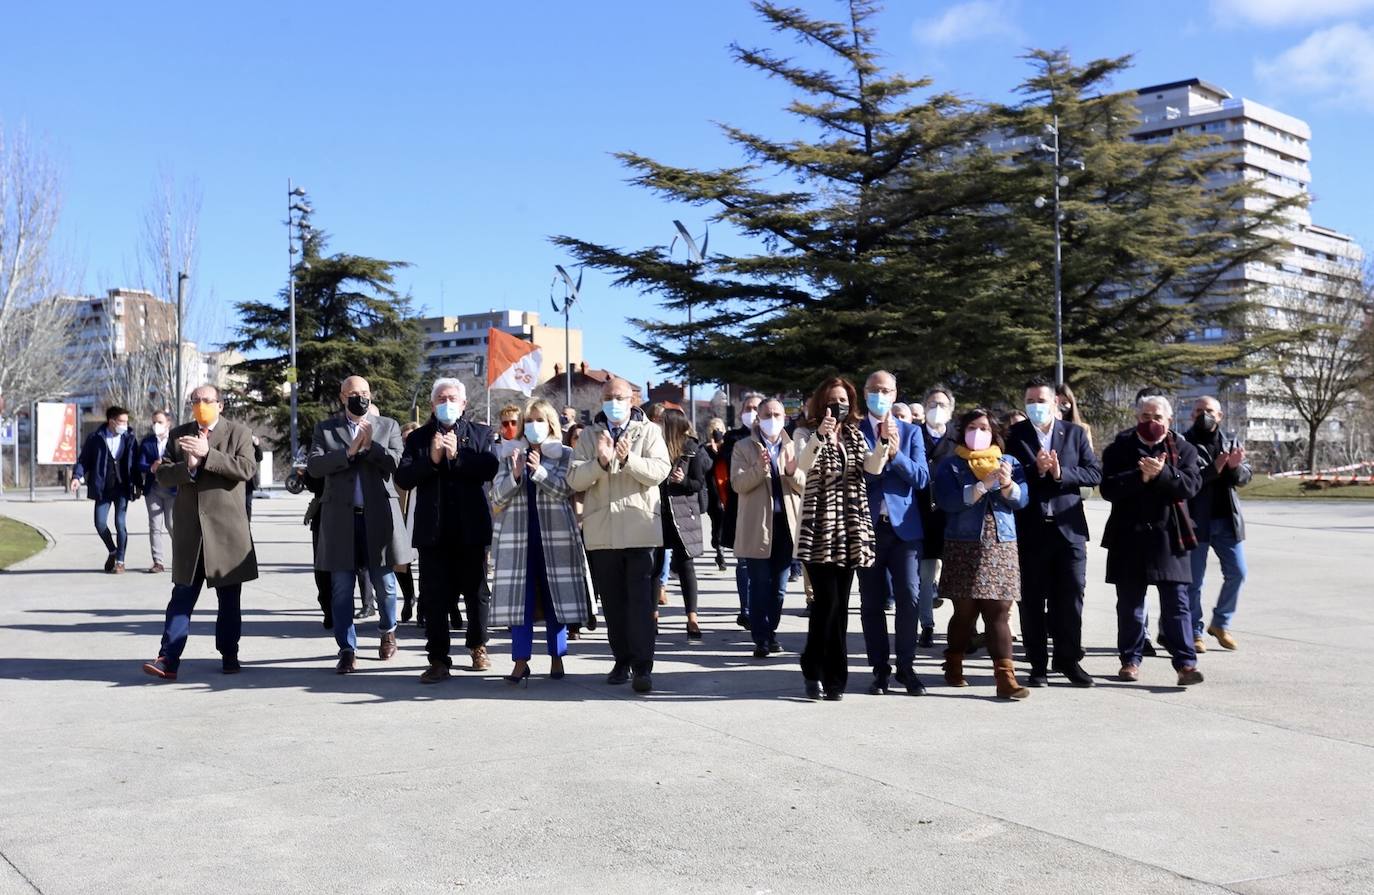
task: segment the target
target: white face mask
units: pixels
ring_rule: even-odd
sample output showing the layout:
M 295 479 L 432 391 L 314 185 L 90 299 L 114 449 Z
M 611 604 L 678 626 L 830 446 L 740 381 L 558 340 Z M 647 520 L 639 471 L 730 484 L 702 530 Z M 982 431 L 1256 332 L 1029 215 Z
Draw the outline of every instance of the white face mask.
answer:
M 123 435 L 128 429 L 128 424 L 116 424 L 113 429 L 114 434 L 119 435 Z
M 759 421 L 759 427 L 763 434 L 770 440 L 777 438 L 784 431 L 785 425 L 785 420 L 778 417 L 765 417 Z
M 942 426 L 948 423 L 951 414 L 948 408 L 941 406 L 934 406 L 926 408 L 926 420 L 928 425 L 936 427 Z
M 168 428 L 165 423 L 154 423 L 152 428 L 155 435 L 160 438 L 163 437 L 167 434 Z
M 741 413 L 740 419 L 743 426 L 747 428 L 752 428 L 757 418 L 757 413 L 754 411 L 745 411 Z
M 548 422 L 541 420 L 537 421 L 527 421 L 524 426 L 524 432 L 526 440 L 531 444 L 536 445 L 542 444 L 548 435 Z

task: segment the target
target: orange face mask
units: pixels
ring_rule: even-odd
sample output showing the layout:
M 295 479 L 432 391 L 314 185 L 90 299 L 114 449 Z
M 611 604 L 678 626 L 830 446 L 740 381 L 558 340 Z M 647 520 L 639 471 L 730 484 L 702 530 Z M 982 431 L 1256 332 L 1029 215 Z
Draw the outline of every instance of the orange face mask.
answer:
M 197 403 L 193 406 L 192 413 L 194 418 L 199 425 L 207 428 L 215 423 L 219 417 L 220 413 L 218 404 Z
M 503 438 L 509 440 L 513 440 L 519 432 L 519 425 L 518 421 L 512 420 L 507 420 L 500 423 L 500 430 Z

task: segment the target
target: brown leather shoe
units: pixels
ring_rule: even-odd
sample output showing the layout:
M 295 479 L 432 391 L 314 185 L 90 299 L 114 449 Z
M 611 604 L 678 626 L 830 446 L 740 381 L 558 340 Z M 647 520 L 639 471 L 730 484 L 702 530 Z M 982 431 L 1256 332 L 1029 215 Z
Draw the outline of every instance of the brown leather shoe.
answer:
M 470 650 L 472 662 L 472 670 L 477 671 L 485 671 L 490 669 L 491 665 L 485 646 L 480 646 Z
M 126 570 L 125 563 L 121 561 L 116 561 L 113 571 L 114 574 L 124 574 Z
M 356 662 L 355 653 L 346 651 L 340 654 L 336 667 L 336 673 L 341 674 L 348 674 L 356 671 Z
M 1135 665 L 1123 665 L 1118 673 L 1118 679 L 1124 681 L 1134 682 L 1139 680 L 1139 668 Z
M 1200 637 L 1194 639 L 1195 654 L 1205 653 L 1207 650 L 1205 641 Z
M 967 687 L 968 683 L 963 675 L 963 654 L 946 650 L 944 654 L 945 658 L 944 667 L 944 680 L 947 685 L 953 687 Z
M 1207 628 L 1207 633 L 1216 638 L 1219 644 L 1224 648 L 1228 650 L 1233 650 L 1237 649 L 1237 642 L 1228 631 L 1217 627 L 1213 625 Z
M 447 679 L 452 675 L 447 664 L 432 664 L 419 676 L 419 681 L 423 684 L 433 684 Z
M 1184 687 L 1199 684 L 1203 682 L 1203 675 L 1197 670 L 1196 666 L 1190 666 L 1178 671 L 1178 685 Z
M 162 563 L 154 563 L 148 570 L 149 574 L 164 573 L 166 570 Z
M 397 652 L 396 638 L 394 632 L 389 632 L 382 635 L 379 650 L 379 658 L 383 661 L 389 660 L 395 656 Z
M 998 697 L 1012 700 L 1022 700 L 1030 696 L 1030 690 L 1020 685 L 1015 676 L 1013 660 L 1009 659 L 997 659 L 994 663 L 994 674 L 996 685 L 996 692 Z
M 145 673 L 151 676 L 165 680 L 174 681 L 177 679 L 177 672 L 168 668 L 164 656 L 159 656 L 154 660 L 143 664 L 142 668 Z

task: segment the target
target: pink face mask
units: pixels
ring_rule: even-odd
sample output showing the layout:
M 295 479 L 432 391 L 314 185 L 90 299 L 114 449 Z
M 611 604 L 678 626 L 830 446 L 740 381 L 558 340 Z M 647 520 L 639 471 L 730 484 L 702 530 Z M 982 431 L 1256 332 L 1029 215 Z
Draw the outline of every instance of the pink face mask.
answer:
M 973 451 L 980 451 L 985 450 L 991 446 L 992 442 L 992 434 L 990 431 L 981 429 L 969 429 L 965 431 L 965 443 L 968 448 Z

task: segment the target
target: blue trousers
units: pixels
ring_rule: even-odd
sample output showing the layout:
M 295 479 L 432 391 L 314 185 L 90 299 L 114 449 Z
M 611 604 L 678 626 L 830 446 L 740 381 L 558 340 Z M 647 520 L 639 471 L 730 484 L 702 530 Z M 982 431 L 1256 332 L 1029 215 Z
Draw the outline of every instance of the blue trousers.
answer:
M 330 571 L 332 612 L 336 642 L 341 652 L 355 653 L 357 648 L 356 632 L 353 620 L 354 589 L 357 582 L 356 569 Z M 398 587 L 394 571 L 390 566 L 380 565 L 365 568 L 378 597 L 378 632 L 383 634 L 395 631 Z M 367 557 L 366 531 L 363 514 L 355 514 L 354 558 Z
M 94 507 L 94 521 L 95 529 L 109 552 L 115 555 L 117 560 L 121 562 L 125 560 L 128 541 L 128 533 L 126 521 L 128 500 L 124 495 L 96 501 Z M 108 525 L 110 507 L 114 507 L 116 537 L 111 536 Z
M 871 567 L 859 569 L 860 601 L 860 615 L 868 662 L 875 672 L 886 674 L 890 672 L 889 660 L 891 656 L 885 608 L 889 599 L 895 600 L 894 633 L 898 668 L 908 667 L 914 662 L 918 639 L 918 597 L 920 578 L 919 570 L 921 541 L 903 541 L 889 522 L 880 518 L 875 527 L 875 561 Z
M 739 601 L 739 612 L 746 617 L 751 617 L 751 603 L 750 599 L 751 583 L 747 562 L 737 557 L 735 574 Z
M 920 583 L 918 597 L 918 611 L 921 628 L 933 629 L 934 625 L 933 609 L 938 590 L 937 586 L 940 563 L 940 558 L 922 558 L 919 563 Z
M 525 612 L 526 624 L 511 627 L 512 657 L 515 661 L 527 661 L 533 656 L 534 618 L 536 602 L 541 606 L 545 625 L 548 656 L 561 657 L 567 654 L 567 626 L 557 621 L 553 605 L 547 590 L 533 575 L 526 575 Z
M 750 633 L 756 646 L 766 646 L 776 638 L 792 562 L 793 544 L 785 513 L 774 513 L 771 553 L 768 558 L 750 558 L 741 560 L 748 577 Z
M 166 610 L 164 628 L 159 653 L 169 670 L 176 672 L 188 638 L 190 618 L 205 581 L 203 554 L 198 560 L 192 583 L 184 585 L 174 585 L 172 595 Z M 241 584 L 215 587 L 218 605 L 215 627 L 215 648 L 225 657 L 237 657 L 242 626 L 241 603 Z
M 1161 609 L 1160 628 L 1165 646 L 1170 651 L 1175 669 L 1196 666 L 1197 658 L 1193 643 L 1189 605 L 1188 584 L 1181 582 L 1157 582 Z M 1118 647 L 1121 664 L 1139 666 L 1147 631 L 1146 597 L 1148 584 L 1144 581 L 1117 583 Z
M 1212 616 L 1211 625 L 1224 631 L 1229 629 L 1237 606 L 1239 594 L 1247 574 L 1247 568 L 1242 541 L 1236 540 L 1230 520 L 1213 518 L 1207 531 L 1199 533 L 1201 543 L 1191 552 L 1192 582 L 1190 589 L 1190 609 L 1194 637 L 1201 637 L 1204 631 L 1202 594 L 1209 550 L 1216 553 L 1222 569 L 1223 582 Z

